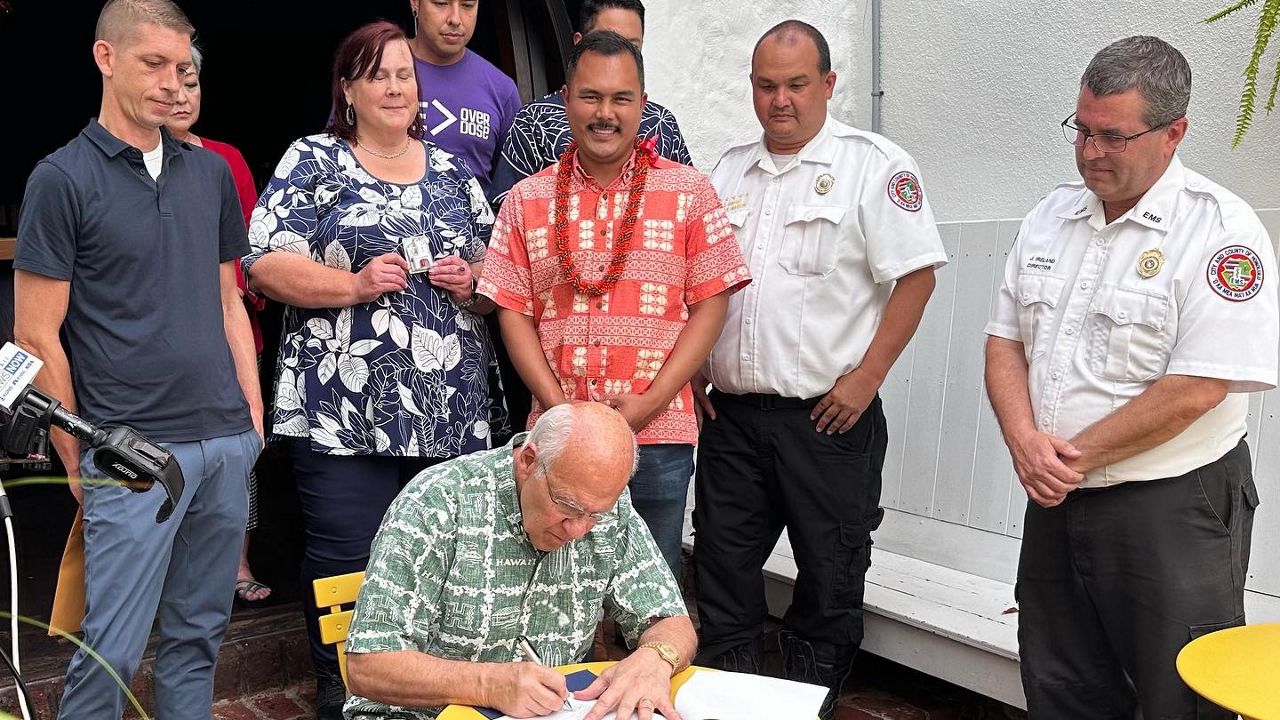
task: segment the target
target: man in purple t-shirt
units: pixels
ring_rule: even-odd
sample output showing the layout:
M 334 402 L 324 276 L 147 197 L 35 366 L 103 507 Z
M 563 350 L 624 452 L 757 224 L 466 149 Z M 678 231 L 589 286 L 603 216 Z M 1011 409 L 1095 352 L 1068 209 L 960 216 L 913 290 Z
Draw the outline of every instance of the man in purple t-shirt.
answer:
M 475 30 L 479 0 L 409 0 L 415 19 L 416 33 L 411 42 L 420 89 L 420 110 L 428 138 L 443 149 L 463 158 L 486 192 L 506 135 L 522 104 L 515 83 L 496 67 L 466 47 Z

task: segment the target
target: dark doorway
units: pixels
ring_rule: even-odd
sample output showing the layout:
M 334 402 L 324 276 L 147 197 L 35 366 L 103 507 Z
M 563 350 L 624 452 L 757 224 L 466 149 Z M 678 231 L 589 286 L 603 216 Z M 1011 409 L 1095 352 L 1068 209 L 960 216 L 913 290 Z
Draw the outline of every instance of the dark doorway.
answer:
M 333 51 L 342 37 L 364 22 L 382 17 L 409 29 L 412 23 L 408 0 L 324 3 L 295 0 L 177 0 L 197 28 L 206 59 L 202 79 L 204 104 L 196 133 L 237 146 L 246 157 L 261 188 L 288 144 L 295 138 L 322 130 L 330 109 L 329 78 Z M 0 155 L 0 331 L 5 339 L 11 334 L 11 263 L 3 258 L 3 244 L 11 249 L 26 178 L 39 160 L 73 138 L 98 111 L 101 82 L 91 57 L 94 26 L 101 1 L 0 0 L 0 136 L 6 140 Z M 562 67 L 580 0 L 483 0 L 472 48 L 515 78 L 525 102 L 560 87 L 563 81 Z M 19 551 L 21 610 L 25 614 L 47 620 L 58 563 L 75 506 L 65 486 L 39 485 L 18 487 L 11 492 Z M 255 536 L 252 557 L 255 573 L 276 590 L 275 601 L 299 599 L 297 564 L 301 553 L 301 523 L 289 465 L 269 449 L 259 464 L 260 527 Z M 273 378 L 279 327 L 278 305 L 262 316 L 266 346 L 262 360 L 262 380 L 268 390 Z M 24 473 L 16 469 L 7 479 Z

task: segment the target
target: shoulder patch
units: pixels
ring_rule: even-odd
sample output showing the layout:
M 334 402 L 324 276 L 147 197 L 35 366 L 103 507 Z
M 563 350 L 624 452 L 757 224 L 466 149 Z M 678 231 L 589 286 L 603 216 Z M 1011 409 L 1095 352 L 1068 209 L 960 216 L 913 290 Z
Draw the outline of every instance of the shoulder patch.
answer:
M 901 208 L 910 212 L 917 212 L 922 208 L 923 200 L 923 192 L 918 179 L 914 174 L 908 171 L 902 171 L 895 174 L 889 182 L 887 189 L 888 195 L 892 202 Z
M 1208 266 L 1206 279 L 1211 289 L 1220 296 L 1230 301 L 1239 302 L 1247 301 L 1256 295 L 1261 289 L 1264 278 L 1264 269 L 1258 254 L 1250 248 L 1240 245 L 1231 245 L 1223 248 L 1215 253 Z

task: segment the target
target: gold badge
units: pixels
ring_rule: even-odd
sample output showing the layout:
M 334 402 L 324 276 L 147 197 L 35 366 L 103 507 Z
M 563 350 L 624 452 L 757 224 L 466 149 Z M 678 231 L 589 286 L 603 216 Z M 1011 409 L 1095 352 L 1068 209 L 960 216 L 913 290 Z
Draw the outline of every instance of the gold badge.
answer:
M 824 195 L 830 192 L 835 182 L 835 178 L 830 174 L 826 174 L 824 173 L 817 178 L 815 184 L 815 190 L 819 195 Z
M 1152 278 L 1160 272 L 1164 263 L 1164 258 L 1162 252 L 1158 249 L 1152 249 L 1142 253 L 1139 259 L 1137 267 L 1138 273 L 1142 278 L 1147 279 Z

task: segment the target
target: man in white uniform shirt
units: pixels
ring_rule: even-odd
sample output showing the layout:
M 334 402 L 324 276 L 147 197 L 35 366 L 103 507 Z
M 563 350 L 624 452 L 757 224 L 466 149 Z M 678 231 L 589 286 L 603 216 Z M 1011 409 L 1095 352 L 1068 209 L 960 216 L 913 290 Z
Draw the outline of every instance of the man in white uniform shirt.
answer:
M 1258 502 L 1245 435 L 1249 393 L 1273 388 L 1277 380 L 1278 321 L 1274 247 L 1254 212 L 1236 195 L 1184 167 L 1174 151 L 1187 132 L 1191 71 L 1181 52 L 1155 37 L 1130 37 L 1099 51 L 1083 75 L 1075 113 L 1062 123 L 1083 180 L 1053 189 L 1027 216 L 1012 250 L 987 334 L 987 387 L 1019 478 L 1029 497 L 1017 580 L 1021 669 L 1030 715 L 1037 718 L 1132 718 L 1137 707 L 1145 718 L 1234 718 L 1234 713 L 1212 707 L 1179 681 L 1175 655 L 1192 637 L 1244 622 L 1243 596 L 1254 510 Z
M 785 525 L 799 571 L 782 635 L 786 677 L 829 686 L 823 717 L 831 717 L 836 696 L 862 638 L 863 579 L 870 560 L 871 533 L 880 523 L 879 497 L 887 431 L 877 389 L 914 332 L 934 285 L 934 269 L 947 261 L 913 158 L 885 138 L 853 128 L 826 115 L 835 80 L 827 42 L 813 26 L 791 19 L 763 35 L 753 54 L 751 79 L 756 112 L 764 137 L 729 150 L 711 174 L 756 282 L 731 298 L 725 328 L 705 367 L 712 393 L 699 399 L 705 412 L 696 478 L 696 575 L 703 651 L 697 662 L 747 672 L 759 672 L 766 605 L 761 567 Z

